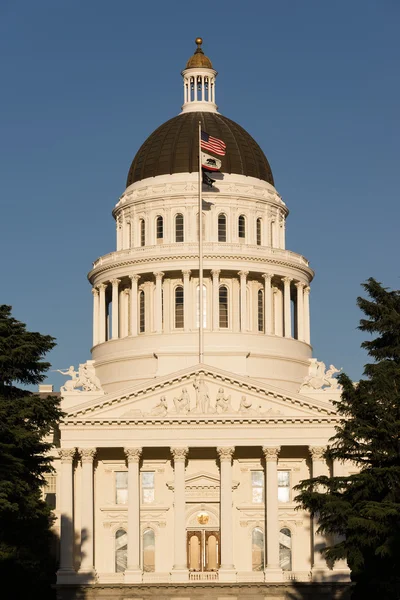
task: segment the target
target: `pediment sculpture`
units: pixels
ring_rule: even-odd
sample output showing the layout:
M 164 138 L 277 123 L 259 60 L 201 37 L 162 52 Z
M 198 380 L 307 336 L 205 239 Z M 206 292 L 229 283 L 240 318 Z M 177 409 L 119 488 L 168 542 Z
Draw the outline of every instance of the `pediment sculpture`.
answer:
M 309 372 L 307 376 L 305 377 L 300 389 L 300 393 L 312 390 L 318 390 L 341 391 L 342 387 L 335 376 L 343 369 L 338 369 L 331 364 L 327 370 L 324 361 L 319 361 L 315 358 L 310 359 L 310 360 Z
M 72 365 L 67 370 L 57 369 L 55 371 L 60 373 L 65 376 L 69 376 L 71 378 L 66 381 L 64 385 L 60 387 L 60 392 L 85 392 L 102 391 L 100 381 L 96 375 L 94 365 L 92 360 L 88 360 L 86 363 L 80 364 L 77 371 Z

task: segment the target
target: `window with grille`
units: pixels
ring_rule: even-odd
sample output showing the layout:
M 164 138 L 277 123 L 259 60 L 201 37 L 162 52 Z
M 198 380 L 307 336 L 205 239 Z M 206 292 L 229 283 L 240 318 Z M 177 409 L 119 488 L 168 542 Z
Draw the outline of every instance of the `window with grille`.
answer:
M 256 225 L 256 241 L 257 245 L 261 245 L 261 236 L 262 222 L 261 218 L 257 218 Z
M 251 474 L 252 499 L 252 503 L 259 504 L 263 503 L 264 499 L 264 471 L 252 471 Z
M 182 214 L 177 214 L 175 218 L 175 241 L 178 242 L 184 242 L 184 219 Z
M 184 290 L 182 286 L 175 287 L 175 329 L 179 329 L 184 327 Z
M 278 471 L 278 501 L 281 502 L 286 503 L 290 501 L 290 471 Z
M 264 571 L 264 534 L 260 527 L 256 527 L 252 532 L 252 571 Z
M 115 572 L 124 572 L 127 567 L 127 542 L 128 544 L 127 536 L 127 532 L 122 529 L 118 529 L 115 535 Z
M 286 528 L 282 528 L 279 533 L 279 560 L 280 566 L 283 571 L 292 571 L 292 538 L 290 529 Z
M 264 329 L 264 294 L 262 289 L 258 290 L 258 331 L 263 333 Z
M 246 226 L 245 219 L 244 215 L 240 215 L 238 219 L 238 237 L 241 239 L 245 239 L 246 233 Z
M 226 286 L 221 286 L 219 289 L 219 328 L 228 328 L 228 290 Z
M 139 332 L 141 333 L 145 332 L 145 294 L 143 290 L 139 292 Z
M 43 491 L 46 504 L 52 509 L 56 509 L 56 484 L 57 480 L 56 475 L 49 474 L 45 476 L 45 480 L 46 480 Z
M 142 247 L 145 246 L 145 223 L 144 219 L 141 219 L 140 222 L 140 244 Z
M 156 220 L 156 235 L 157 243 L 159 243 L 162 241 L 163 237 L 163 218 L 162 216 L 158 216 Z
M 123 472 L 115 471 L 115 500 L 116 504 L 122 505 L 127 504 L 128 500 L 128 471 L 121 471 Z
M 154 502 L 155 498 L 155 472 L 141 472 L 142 494 L 142 502 L 145 504 L 150 504 Z
M 226 242 L 227 238 L 226 233 L 226 215 L 224 214 L 219 214 L 218 217 L 218 241 L 221 242 Z
M 155 572 L 155 535 L 153 529 L 146 529 L 143 533 L 143 572 Z

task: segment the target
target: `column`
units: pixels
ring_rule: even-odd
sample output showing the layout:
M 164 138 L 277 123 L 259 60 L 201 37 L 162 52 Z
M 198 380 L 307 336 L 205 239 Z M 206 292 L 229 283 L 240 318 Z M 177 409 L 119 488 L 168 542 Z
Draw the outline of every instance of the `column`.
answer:
M 278 486 L 277 463 L 280 447 L 263 447 L 263 453 L 265 457 L 265 476 L 266 498 L 265 503 L 266 525 L 266 558 L 265 581 L 281 581 L 283 576 L 279 561 L 279 529 L 278 506 Z
M 153 274 L 156 279 L 155 302 L 155 308 L 154 306 L 155 312 L 154 316 L 155 324 L 155 333 L 162 333 L 162 279 L 165 273 L 161 272 L 158 272 Z
M 246 294 L 246 279 L 249 271 L 239 271 L 240 281 L 240 331 L 245 332 L 247 328 L 246 318 L 247 318 Z
M 233 559 L 233 533 L 232 510 L 232 458 L 234 451 L 234 447 L 218 447 L 217 450 L 220 460 L 220 518 L 221 540 L 221 563 L 219 573 L 219 581 L 234 581 L 236 578 L 236 572 Z
M 97 345 L 99 336 L 99 330 L 98 332 L 99 324 L 99 290 L 95 287 L 92 288 L 93 300 L 93 346 Z
M 297 290 L 297 339 L 304 342 L 304 305 L 303 298 L 304 284 L 300 282 L 296 282 L 295 286 Z
M 106 309 L 105 296 L 106 284 L 103 283 L 98 286 L 99 292 L 99 338 L 97 342 L 102 343 L 106 341 Z
M 292 279 L 288 277 L 286 277 L 282 280 L 284 284 L 284 335 L 287 339 L 292 337 L 291 308 L 291 303 L 290 286 Z
M 347 559 L 340 559 L 334 562 L 333 569 L 333 578 L 335 581 L 346 582 L 350 582 L 350 570 L 347 563 Z M 337 460 L 332 460 L 332 476 L 337 477 L 345 477 L 347 476 L 345 463 L 341 462 Z M 344 537 L 337 535 L 330 539 L 335 543 L 339 543 Z
M 264 273 L 262 276 L 264 279 L 264 331 L 266 335 L 271 335 L 272 331 L 272 290 L 271 286 L 272 274 L 268 273 Z
M 213 331 L 218 331 L 219 327 L 219 280 L 220 270 L 211 270 L 212 280 L 212 327 Z
M 182 270 L 183 278 L 184 300 L 184 331 L 190 331 L 190 278 L 191 270 Z
M 114 279 L 111 281 L 112 287 L 112 339 L 118 339 L 119 333 L 119 291 L 118 287 L 121 279 Z
M 61 461 L 60 509 L 61 515 L 60 556 L 60 562 L 59 569 L 57 574 L 59 583 L 61 577 L 75 574 L 73 557 L 74 543 L 73 506 L 73 462 L 76 450 L 75 448 L 63 449 L 58 450 Z
M 125 583 L 140 583 L 142 580 L 142 571 L 140 565 L 140 496 L 139 473 L 139 463 L 142 449 L 137 447 L 135 448 L 125 448 L 124 450 L 128 464 L 128 501 L 127 534 L 128 539 L 127 550 L 127 570 L 125 571 L 124 578 Z
M 174 564 L 171 576 L 172 582 L 187 581 L 188 579 L 186 544 L 185 499 L 185 463 L 188 452 L 188 447 L 170 448 L 174 463 L 174 551 Z
M 304 341 L 309 344 L 310 344 L 310 308 L 309 303 L 310 287 L 306 286 L 304 290 Z
M 313 576 L 313 580 L 324 579 L 326 578 L 326 572 L 328 569 L 325 558 L 321 554 L 321 549 L 327 546 L 325 536 L 321 534 L 317 533 L 318 525 L 318 517 L 315 515 L 313 519 L 313 547 L 312 551 L 313 557 L 313 565 L 312 570 Z M 325 447 L 310 447 L 310 452 L 312 459 L 312 477 L 317 477 L 329 474 L 328 466 L 324 457 Z
M 96 452 L 96 448 L 85 448 L 79 450 L 82 462 L 82 502 L 81 525 L 81 561 L 80 572 L 84 572 L 94 576 L 95 572 L 94 567 L 94 509 L 93 476 L 93 463 Z
M 138 301 L 138 281 L 140 277 L 139 275 L 130 275 L 131 283 L 131 320 L 130 318 L 131 324 L 131 336 L 138 336 L 138 305 L 137 307 Z

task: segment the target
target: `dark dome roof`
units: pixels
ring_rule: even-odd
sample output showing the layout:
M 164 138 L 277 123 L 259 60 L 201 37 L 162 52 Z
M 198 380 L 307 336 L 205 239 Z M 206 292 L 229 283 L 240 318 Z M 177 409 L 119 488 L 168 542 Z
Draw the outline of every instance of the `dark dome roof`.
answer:
M 202 122 L 202 129 L 212 136 L 222 139 L 226 144 L 226 155 L 222 158 L 222 172 L 239 174 L 260 179 L 274 185 L 273 175 L 267 159 L 260 147 L 250 135 L 240 126 L 233 121 L 219 114 L 210 112 L 190 112 L 176 116 L 162 125 L 151 134 L 138 151 L 131 165 L 127 179 L 127 187 L 137 181 L 165 174 L 198 172 L 198 121 Z

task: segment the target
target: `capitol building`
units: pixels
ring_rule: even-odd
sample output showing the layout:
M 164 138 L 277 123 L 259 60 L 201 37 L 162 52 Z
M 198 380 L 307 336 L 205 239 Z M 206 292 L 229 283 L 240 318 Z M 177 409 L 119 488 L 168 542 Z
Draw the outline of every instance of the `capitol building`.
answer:
M 216 71 L 197 37 L 196 49 L 183 70 L 183 104 L 180 113 L 158 127 L 138 149 L 127 175 L 126 187 L 113 210 L 116 232 L 116 251 L 96 259 L 88 275 L 93 297 L 93 344 L 88 361 L 62 372 L 67 377 L 61 389 L 63 416 L 54 461 L 55 473 L 47 478 L 46 497 L 53 500 L 60 543 L 57 590 L 60 600 L 79 598 L 128 600 L 133 598 L 235 600 L 340 598 L 350 579 L 346 563 L 327 564 L 319 551 L 329 542 L 317 533 L 317 522 L 306 511 L 296 510 L 294 485 L 313 475 L 351 473 L 347 465 L 325 462 L 324 451 L 340 419 L 332 402 L 341 396 L 335 367 L 313 358 L 310 336 L 310 288 L 314 274 L 306 257 L 286 249 L 285 224 L 290 211 L 275 187 L 272 170 L 262 149 L 242 127 L 220 113 L 217 104 Z M 199 129 L 227 146 L 218 172 L 202 184 L 199 157 Z

